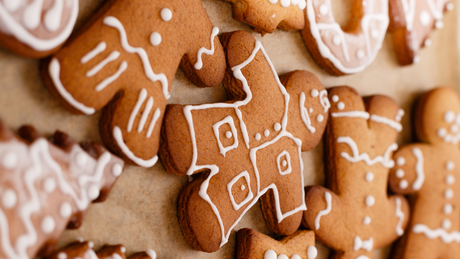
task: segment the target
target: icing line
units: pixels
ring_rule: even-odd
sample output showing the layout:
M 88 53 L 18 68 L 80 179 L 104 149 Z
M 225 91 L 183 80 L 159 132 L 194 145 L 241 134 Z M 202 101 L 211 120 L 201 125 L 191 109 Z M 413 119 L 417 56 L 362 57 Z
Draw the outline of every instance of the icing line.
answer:
M 415 190 L 420 190 L 424 182 L 425 178 L 425 176 L 423 167 L 424 159 L 422 151 L 418 148 L 413 148 L 412 151 L 417 160 L 415 167 L 415 171 L 417 176 L 416 179 L 413 184 L 412 188 Z
M 331 210 L 332 204 L 332 200 L 331 202 L 332 197 L 330 193 L 328 192 L 326 192 L 324 193 L 327 206 L 326 209 L 319 211 L 315 219 L 315 228 L 317 231 L 320 227 L 320 220 L 322 216 L 325 216 L 329 214 Z
M 398 236 L 402 236 L 404 233 L 404 229 L 403 231 L 402 226 L 404 219 L 404 214 L 401 210 L 401 199 L 398 197 L 395 198 L 396 206 L 396 210 L 395 214 L 399 219 L 399 220 L 396 227 L 396 232 Z
M 116 141 L 117 144 L 123 153 L 132 161 L 138 165 L 146 168 L 151 167 L 156 164 L 158 158 L 156 155 L 150 159 L 146 160 L 143 159 L 138 157 L 129 149 L 124 142 L 121 129 L 117 126 L 116 125 L 113 129 L 113 136 Z
M 350 162 L 355 163 L 360 161 L 364 161 L 368 165 L 373 165 L 377 163 L 381 163 L 384 167 L 388 168 L 392 168 L 394 165 L 394 161 L 390 158 L 391 152 L 396 150 L 398 146 L 396 143 L 391 144 L 386 150 L 383 156 L 377 156 L 371 160 L 367 153 L 360 153 L 357 145 L 351 138 L 346 136 L 347 137 L 339 137 L 337 140 L 338 143 L 343 143 L 347 144 L 350 148 L 352 152 L 353 156 L 351 156 L 346 152 L 341 152 L 340 155 L 344 158 Z
M 198 51 L 197 57 L 197 61 L 194 66 L 196 70 L 200 70 L 203 66 L 202 55 L 204 54 L 209 55 L 213 55 L 215 51 L 214 40 L 217 35 L 218 35 L 219 31 L 220 30 L 216 27 L 213 27 L 211 37 L 211 49 L 206 49 L 205 47 L 201 47 Z

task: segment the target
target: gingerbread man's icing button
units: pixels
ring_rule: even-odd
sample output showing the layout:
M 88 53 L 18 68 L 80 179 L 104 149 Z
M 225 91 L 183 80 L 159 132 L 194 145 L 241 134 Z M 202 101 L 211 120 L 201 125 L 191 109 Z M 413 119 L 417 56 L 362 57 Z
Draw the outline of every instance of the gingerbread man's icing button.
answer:
M 16 154 L 12 152 L 7 152 L 9 153 L 4 154 L 2 158 L 2 166 L 7 169 L 13 169 L 17 166 L 18 162 L 18 158 Z
M 4 208 L 9 209 L 13 208 L 17 203 L 18 198 L 16 193 L 15 191 L 11 189 L 7 189 L 2 195 L 2 204 Z
M 166 22 L 170 21 L 172 19 L 173 15 L 172 11 L 168 8 L 163 8 L 160 13 L 162 20 Z

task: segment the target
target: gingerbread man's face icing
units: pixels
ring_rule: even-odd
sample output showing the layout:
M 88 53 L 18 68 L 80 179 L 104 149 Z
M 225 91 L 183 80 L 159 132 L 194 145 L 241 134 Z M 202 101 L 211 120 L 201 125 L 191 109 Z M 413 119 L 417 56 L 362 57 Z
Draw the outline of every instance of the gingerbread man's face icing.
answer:
M 420 61 L 419 53 L 421 48 L 430 46 L 432 42 L 429 36 L 433 29 L 440 29 L 444 27 L 443 18 L 443 12 L 446 10 L 453 10 L 454 6 L 453 2 L 449 0 L 389 0 L 390 8 L 390 26 L 389 30 L 394 32 L 393 37 L 394 44 L 398 60 L 401 65 L 409 65 Z
M 50 54 L 66 41 L 73 29 L 77 18 L 79 5 L 78 0 L 2 0 L 0 3 L 0 44 L 19 54 L 30 57 L 39 58 L 44 57 Z
M 163 128 L 163 141 L 160 155 L 163 163 L 169 173 L 193 175 L 199 173 L 183 190 L 179 198 L 179 219 L 182 230 L 187 240 L 195 249 L 210 252 L 218 250 L 220 246 L 226 243 L 233 228 L 245 213 L 260 199 L 268 227 L 274 232 L 285 235 L 294 233 L 300 225 L 301 213 L 306 208 L 304 203 L 301 150 L 310 150 L 320 141 L 328 116 L 329 103 L 325 89 L 314 75 L 305 71 L 296 71 L 279 78 L 260 42 L 254 39 L 249 33 L 239 31 L 226 34 L 221 38 L 225 47 L 228 67 L 224 83 L 230 98 L 229 102 L 188 106 L 174 105 L 168 107 Z
M 104 107 L 100 128 L 103 140 L 112 150 L 122 155 L 129 161 L 139 166 L 150 167 L 156 163 L 161 124 L 167 100 L 170 96 L 169 89 L 179 64 L 191 81 L 200 86 L 215 86 L 222 80 L 225 69 L 225 58 L 217 35 L 219 30 L 212 26 L 200 0 L 157 1 L 141 0 L 119 0 L 108 3 L 98 18 L 54 56 L 43 65 L 42 74 L 48 86 L 70 111 L 77 113 L 90 115 Z
M 303 225 L 315 231 L 316 238 L 334 250 L 332 258 L 362 259 L 371 258 L 373 249 L 381 248 L 390 244 L 403 234 L 408 221 L 409 207 L 406 200 L 403 196 L 387 196 L 387 189 L 389 169 L 393 167 L 392 152 L 397 149 L 396 139 L 398 132 L 402 130 L 400 122 L 403 113 L 392 99 L 380 95 L 368 97 L 364 101 L 355 90 L 349 87 L 334 87 L 329 92 L 329 98 L 331 102 L 331 115 L 326 132 L 325 150 L 327 170 L 326 175 L 328 189 L 320 186 L 312 186 L 306 187 L 306 202 L 308 210 L 304 212 Z
M 42 256 L 50 252 L 66 228 L 78 228 L 88 207 L 91 202 L 105 200 L 115 181 L 122 172 L 124 164 L 122 160 L 112 155 L 101 146 L 93 143 L 84 143 L 80 146 L 75 143 L 64 133 L 57 132 L 52 138 L 53 144 L 42 137 L 31 127 L 23 127 L 19 131 L 22 138 L 18 137 L 0 123 L 0 193 L 1 197 L 0 208 L 0 258 L 34 259 L 39 251 Z
M 460 98 L 454 90 L 449 88 L 437 88 L 423 95 L 416 108 L 414 121 L 417 137 L 423 142 L 408 145 L 397 151 L 394 156 L 396 164 L 390 175 L 390 186 L 393 191 L 403 194 L 417 194 L 413 198 L 411 223 L 405 235 L 399 244 L 395 247 L 397 258 L 458 258 L 460 254 L 460 226 L 459 222 L 460 216 L 460 202 L 457 196 L 460 191 L 460 152 L 458 145 L 460 140 Z

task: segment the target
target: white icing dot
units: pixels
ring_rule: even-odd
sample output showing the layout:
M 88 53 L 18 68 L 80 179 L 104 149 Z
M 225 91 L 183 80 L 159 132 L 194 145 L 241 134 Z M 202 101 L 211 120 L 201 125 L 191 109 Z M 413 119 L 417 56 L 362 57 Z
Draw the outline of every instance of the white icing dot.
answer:
M 267 137 L 270 135 L 270 132 L 267 128 L 264 132 L 264 136 Z
M 48 234 L 54 231 L 55 227 L 55 223 L 54 219 L 50 216 L 46 216 L 43 220 L 41 226 L 43 232 L 47 234 Z
M 444 193 L 445 200 L 446 199 L 448 199 L 449 200 L 453 198 L 454 194 L 453 190 L 451 189 L 446 189 Z
M 88 191 L 88 197 L 92 200 L 94 200 L 98 198 L 100 193 L 100 191 L 97 185 L 91 185 Z
M 367 172 L 365 176 L 366 181 L 368 182 L 372 182 L 374 179 L 374 174 L 371 172 Z
M 80 152 L 76 154 L 76 163 L 79 167 L 83 167 L 87 164 L 88 158 L 88 157 L 85 153 L 81 152 Z
M 304 10 L 306 6 L 306 0 L 300 0 L 300 1 L 298 5 L 298 6 L 300 10 Z
M 447 214 L 451 214 L 453 210 L 453 208 L 451 204 L 445 204 L 443 207 L 443 213 L 449 215 Z
M 291 259 L 302 259 L 299 255 L 295 254 L 291 256 Z
M 438 128 L 437 134 L 439 137 L 443 137 L 447 134 L 447 130 L 444 128 L 440 128 L 439 130 Z
M 325 16 L 329 11 L 327 5 L 325 4 L 323 4 L 321 5 L 319 10 L 321 15 Z
M 452 224 L 450 220 L 448 219 L 444 219 L 442 223 L 442 227 L 447 230 L 451 228 Z
M 455 177 L 453 175 L 449 174 L 450 175 L 447 175 L 445 180 L 446 184 L 451 185 L 455 183 Z
M 22 2 L 21 0 L 3 0 L 3 2 L 5 6 L 8 11 L 13 12 L 15 11 L 21 6 Z
M 45 180 L 44 185 L 44 189 L 47 193 L 51 193 L 55 190 L 56 186 L 56 182 L 53 178 L 49 178 Z
M 379 34 L 378 30 L 374 29 L 371 31 L 371 37 L 374 39 L 378 39 Z
M 316 258 L 318 253 L 316 247 L 312 246 L 308 246 L 307 253 L 308 259 L 314 259 Z
M 332 96 L 332 101 L 334 102 L 338 102 L 339 101 L 339 97 L 337 95 L 333 95 L 335 96 Z
M 451 1 L 451 3 L 448 3 L 446 7 L 446 8 L 448 11 L 452 11 L 454 9 L 454 5 Z
M 268 1 L 272 4 L 275 4 L 279 1 L 277 0 L 270 0 Z
M 436 21 L 435 26 L 437 29 L 441 29 L 445 26 L 444 25 L 443 21 L 439 20 L 437 21 Z
M 245 189 L 245 185 L 243 185 L 245 184 L 241 185 L 241 191 L 244 191 Z
M 311 95 L 314 99 L 315 98 L 319 96 L 319 91 L 315 89 L 311 90 Z
M 408 186 L 408 181 L 406 180 L 401 180 L 399 184 L 400 189 L 406 189 Z
M 366 206 L 371 207 L 375 204 L 375 198 L 373 196 L 369 195 L 368 195 L 365 200 L 365 202 Z
M 451 161 L 447 161 L 445 166 L 448 171 L 452 171 L 455 167 L 455 166 L 454 162 Z
M 287 166 L 287 161 L 285 160 L 283 160 L 282 165 L 283 167 Z
M 419 63 L 421 59 L 419 56 L 415 56 L 413 60 L 414 63 Z
M 278 256 L 278 259 L 289 259 L 289 257 L 287 255 L 283 254 L 282 254 Z
M 369 216 L 365 216 L 365 217 L 363 221 L 364 226 L 365 225 L 369 225 L 371 222 L 371 218 Z
M 72 209 L 71 205 L 67 202 L 65 202 L 61 205 L 60 210 L 60 215 L 64 218 L 68 218 L 72 213 Z
M 364 51 L 360 50 L 359 49 L 356 53 L 357 58 L 360 60 L 362 60 L 365 56 L 365 55 Z
M 156 252 L 151 249 L 147 249 L 146 252 L 148 256 L 152 259 L 156 259 Z
M 459 125 L 460 125 L 460 114 L 457 114 L 455 121 L 456 124 Z
M 16 205 L 17 201 L 17 196 L 13 189 L 7 189 L 2 196 L 2 203 L 4 208 L 9 209 L 13 208 Z
M 274 126 L 274 130 L 276 131 L 280 131 L 281 129 L 281 124 L 279 123 L 275 123 Z
M 444 121 L 447 123 L 453 123 L 456 117 L 455 113 L 452 111 L 448 111 L 444 113 Z
M 313 113 L 314 109 L 313 111 L 313 108 L 309 108 L 309 113 Z
M 226 133 L 226 138 L 228 139 L 232 137 L 232 132 L 228 131 Z
M 424 46 L 427 47 L 431 46 L 432 44 L 432 43 L 431 39 L 426 39 L 424 43 Z
M 277 258 L 277 255 L 275 251 L 270 249 L 271 250 L 267 250 L 264 254 L 264 259 L 273 259 Z
M 405 174 L 404 170 L 400 169 L 397 169 L 396 173 L 396 177 L 398 178 L 402 178 L 406 175 Z
M 280 0 L 280 4 L 284 7 L 289 7 L 290 3 L 290 0 Z
M 343 102 L 339 102 L 337 105 L 337 107 L 339 110 L 343 110 L 345 108 L 345 104 Z
M 398 166 L 402 166 L 404 165 L 406 161 L 404 157 L 398 157 L 396 161 L 396 162 Z
M 3 156 L 2 162 L 2 166 L 7 169 L 13 169 L 17 166 L 18 160 L 18 158 L 15 153 L 9 152 Z
M 317 117 L 317 122 L 322 122 L 324 120 L 324 116 L 321 114 L 320 113 Z
M 162 20 L 167 22 L 171 20 L 172 18 L 172 12 L 171 10 L 167 8 L 163 8 L 161 11 L 161 16 Z
M 340 45 L 342 41 L 340 37 L 341 36 L 335 35 L 333 38 L 333 44 L 336 46 Z
M 429 24 L 431 21 L 431 17 L 428 11 L 424 10 L 420 13 L 419 20 L 420 18 L 420 23 L 424 26 L 430 25 Z
M 58 259 L 67 259 L 67 254 L 64 252 L 60 252 L 57 256 Z
M 153 32 L 150 36 L 150 42 L 153 46 L 157 46 L 161 43 L 162 39 L 161 35 L 157 32 Z
M 92 248 L 94 247 L 94 243 L 91 241 L 89 241 L 88 244 L 89 247 Z
M 298 5 L 299 1 L 300 0 L 291 0 L 291 4 L 295 6 L 296 5 Z
M 112 174 L 116 177 L 120 176 L 122 172 L 123 169 L 121 165 L 119 164 L 114 164 L 113 168 L 112 169 Z
M 122 246 L 120 249 L 120 250 L 122 253 L 126 253 L 126 247 Z
M 258 142 L 261 138 L 261 136 L 258 132 L 255 136 L 255 138 Z

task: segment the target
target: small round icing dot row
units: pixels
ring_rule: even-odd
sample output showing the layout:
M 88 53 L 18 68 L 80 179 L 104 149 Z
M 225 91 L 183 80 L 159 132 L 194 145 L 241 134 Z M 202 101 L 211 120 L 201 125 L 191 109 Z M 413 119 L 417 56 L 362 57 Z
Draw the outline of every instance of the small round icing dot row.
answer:
M 449 174 L 450 175 L 447 175 L 445 180 L 446 184 L 451 185 L 455 183 L 455 177 L 453 175 Z
M 444 113 L 444 121 L 447 123 L 453 123 L 455 119 L 455 113 L 452 111 L 448 111 Z
M 274 126 L 274 130 L 276 131 L 280 131 L 281 129 L 281 124 L 279 123 L 275 123 Z
M 401 169 L 397 169 L 396 172 L 396 177 L 398 178 L 402 178 L 406 175 L 405 174 L 404 170 Z
M 367 196 L 366 197 L 365 202 L 366 206 L 371 207 L 375 204 L 375 198 L 373 196 L 369 195 Z
M 50 216 L 46 216 L 43 220 L 41 226 L 43 232 L 47 234 L 48 234 L 54 231 L 55 227 L 55 223 L 54 219 Z
M 367 172 L 365 176 L 366 181 L 368 182 L 372 182 L 374 179 L 374 174 L 371 172 Z
M 444 219 L 442 223 L 442 227 L 447 230 L 451 228 L 452 224 L 450 220 L 448 219 Z
M 120 176 L 122 172 L 123 169 L 121 165 L 119 164 L 114 164 L 113 168 L 112 169 L 112 174 L 116 177 Z
M 13 208 L 16 205 L 17 201 L 17 196 L 14 190 L 10 189 L 8 189 L 3 193 L 2 198 L 2 203 L 4 208 L 9 209 Z
M 445 167 L 446 165 L 446 169 L 449 171 L 452 171 L 455 167 L 454 161 L 453 163 L 452 161 L 447 161 Z
M 338 102 L 339 101 L 339 97 L 337 95 L 333 95 L 335 96 L 332 96 L 332 101 L 334 102 Z
M 402 166 L 404 165 L 406 161 L 404 157 L 398 157 L 396 160 L 396 162 L 398 166 Z
M 454 194 L 453 190 L 451 189 L 446 189 L 444 193 L 445 200 L 446 199 L 448 199 L 449 200 L 453 198 Z
M 369 216 L 365 216 L 365 217 L 363 221 L 364 226 L 365 225 L 369 225 L 371 222 L 371 218 Z
M 88 191 L 88 197 L 92 200 L 94 200 L 98 198 L 100 193 L 100 191 L 98 187 L 99 186 L 93 185 L 91 185 Z
M 311 89 L 311 95 L 314 99 L 315 98 L 319 96 L 319 91 L 317 89 L 313 89 L 312 91 Z
M 153 32 L 150 36 L 150 42 L 153 46 L 157 46 L 161 44 L 162 39 L 161 35 L 157 32 Z
M 80 152 L 76 154 L 76 163 L 79 167 L 83 167 L 87 164 L 88 158 L 88 157 L 85 153 L 81 152 Z
M 307 253 L 308 259 L 315 259 L 317 257 L 318 253 L 316 247 L 312 246 L 308 246 Z
M 278 259 L 289 259 L 289 257 L 287 255 L 283 254 L 282 254 L 278 256 Z
M 231 133 L 233 132 L 227 131 L 226 133 L 226 137 L 227 139 L 231 138 L 233 134 Z
M 56 181 L 52 178 L 47 178 L 44 183 L 44 190 L 48 193 L 52 193 L 56 188 Z
M 171 20 L 172 18 L 172 12 L 171 10 L 167 8 L 163 8 L 161 11 L 161 16 L 162 20 L 167 22 Z
M 267 137 L 270 135 L 270 132 L 267 128 L 264 132 L 264 136 Z
M 339 110 L 343 110 L 345 108 L 345 104 L 343 102 L 339 102 L 337 105 L 337 107 Z
M 258 142 L 261 138 L 261 136 L 258 132 L 255 136 L 255 138 Z
M 15 153 L 9 152 L 3 156 L 2 162 L 2 166 L 7 169 L 13 169 L 17 166 L 18 160 L 18 158 Z
M 317 119 L 317 122 L 322 122 L 324 120 L 324 116 L 321 114 L 319 114 L 316 119 Z
M 443 213 L 448 215 L 452 213 L 453 209 L 452 205 L 450 204 L 445 204 L 443 207 Z
M 408 186 L 408 181 L 404 179 L 400 181 L 399 186 L 401 189 L 406 189 Z
M 267 250 L 264 254 L 264 259 L 276 259 L 277 257 L 277 255 L 275 251 L 273 250 Z

